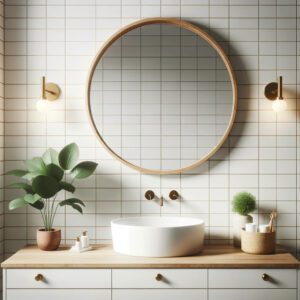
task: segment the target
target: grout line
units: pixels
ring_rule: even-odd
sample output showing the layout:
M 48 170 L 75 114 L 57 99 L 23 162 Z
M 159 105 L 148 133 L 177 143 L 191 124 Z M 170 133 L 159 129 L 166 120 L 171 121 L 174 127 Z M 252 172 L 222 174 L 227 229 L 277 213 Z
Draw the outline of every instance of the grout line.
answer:
M 210 194 L 211 186 L 211 159 L 208 159 L 206 163 L 207 163 L 208 171 L 207 169 L 208 177 L 208 221 L 209 226 L 207 230 L 208 240 L 211 240 L 211 235 L 212 237 L 211 230 L 211 192 Z M 198 139 L 199 134 L 198 130 L 199 120 L 199 115 L 197 115 L 197 150 L 199 147 L 199 137 Z M 210 5 L 209 6 L 208 30 L 208 34 L 211 34 L 211 32 L 210 25 L 211 27 L 210 20 L 210 12 L 211 14 Z M 216 76 L 216 60 L 214 61 L 215 65 L 214 76 Z M 198 86 L 197 88 L 197 105 L 198 103 Z M 197 82 L 198 80 L 198 71 L 197 73 Z M 216 100 L 215 97 L 214 100 Z M 210 0 L 209 3 L 210 4 Z
M 275 187 L 276 193 L 275 204 L 275 208 L 277 211 L 278 192 L 278 149 L 277 147 L 278 141 L 277 137 L 278 133 L 278 116 L 276 112 L 275 115 L 275 138 L 276 156 L 275 160 L 276 170 L 276 189 Z M 278 44 L 278 24 L 277 26 L 278 20 L 277 21 L 278 13 L 278 5 L 277 7 L 278 1 L 276 0 L 276 54 L 275 52 L 276 60 L 275 64 L 276 74 L 276 82 L 278 79 L 278 68 L 277 64 Z M 276 217 L 275 222 L 275 226 L 277 226 L 278 221 Z
M 28 50 L 28 8 L 27 3 L 28 5 L 28 0 L 26 0 L 26 113 L 26 137 L 26 159 L 28 159 L 28 69 L 27 71 L 28 65 L 28 56 L 27 58 Z M 25 232 L 26 245 L 28 242 L 28 208 L 26 205 L 26 214 L 25 218 L 26 218 L 25 222 L 26 226 L 26 234 Z
M 228 154 L 228 170 L 227 168 L 228 176 L 228 207 L 229 223 L 229 227 L 228 231 L 229 237 L 229 241 L 234 242 L 232 241 L 231 240 L 231 233 L 233 232 L 232 228 L 231 219 L 232 215 L 231 210 L 231 178 L 230 174 L 231 166 L 231 154 L 230 156 L 231 150 L 230 139 L 232 135 L 230 134 L 229 133 L 228 139 L 228 141 L 229 139 L 227 148 Z M 230 33 L 231 27 L 230 8 L 230 0 L 228 3 L 228 55 L 229 59 L 231 59 L 230 46 Z M 238 109 L 237 107 L 237 113 L 235 114 L 238 114 Z M 236 120 L 235 119 L 234 124 L 236 124 Z M 237 84 L 238 86 L 238 81 Z
M 95 213 L 94 215 L 95 221 L 94 237 L 95 243 L 98 243 L 98 222 L 97 218 L 98 210 L 98 179 L 97 181 L 98 175 L 96 172 L 97 172 L 97 167 L 94 175 L 96 191 L 95 192 L 96 199 L 95 200 Z M 96 0 L 94 0 L 94 45 L 94 54 L 95 56 L 98 51 L 97 50 L 97 44 L 96 25 L 96 13 L 97 7 Z M 94 153 L 95 161 L 97 162 L 96 156 L 97 158 L 97 151 L 96 153 L 97 147 L 97 141 L 98 140 L 94 139 Z M 103 90 L 102 85 L 104 84 L 100 82 L 101 90 L 102 91 L 101 94 L 102 100 L 103 98 Z
M 299 160 L 299 149 L 298 151 L 299 135 L 298 129 L 299 117 L 298 115 L 299 111 L 299 99 L 298 95 L 299 91 L 299 85 L 298 70 L 296 67 L 296 196 L 296 248 L 296 255 L 299 259 L 298 246 L 299 248 L 298 242 L 299 244 L 298 237 L 298 222 L 299 222 L 297 217 L 298 215 L 298 202 L 299 178 L 299 166 L 298 168 Z M 296 23 L 296 66 L 298 66 L 299 60 L 298 50 L 300 53 L 299 45 L 298 34 L 300 34 L 300 31 L 298 27 L 298 22 L 300 22 L 300 15 L 298 15 L 299 9 L 298 4 L 298 0 L 296 2 L 296 14 L 297 18 Z M 297 284 L 299 281 L 299 271 L 297 271 Z M 298 289 L 300 288 L 298 285 Z
M 159 25 L 160 31 L 160 44 L 159 42 L 160 48 L 160 169 L 163 169 L 162 162 L 163 164 L 162 155 L 162 147 L 163 143 L 162 138 L 162 29 L 161 29 L 163 25 L 161 24 Z M 160 198 L 163 197 L 164 197 L 162 193 L 163 179 L 162 181 L 163 175 L 159 175 L 160 181 L 159 192 L 160 190 L 159 201 L 160 204 Z M 159 209 L 160 217 L 162 214 L 162 209 L 163 209 L 160 205 Z M 162 14 L 162 10 L 161 3 L 160 4 L 160 18 Z M 163 201 L 165 200 L 164 198 Z
M 3 48 L 3 53 L 1 54 L 1 58 L 3 62 L 3 69 L 1 69 L 1 70 L 3 74 L 3 94 L 1 98 L 1 99 L 3 103 L 2 111 L 3 125 L 3 134 L 2 139 L 3 143 L 3 147 L 4 149 L 5 142 L 5 131 L 6 127 L 5 123 L 5 112 L 6 108 L 5 101 L 5 66 L 4 62 L 5 52 L 5 40 L 4 37 L 2 42 Z M 6 228 L 5 199 L 5 187 L 2 187 L 1 191 L 2 201 L 1 205 L 2 209 L 3 222 L 2 227 L 2 233 L 1 262 L 4 260 L 5 254 L 5 242 Z M 3 163 L 3 171 L 5 172 L 5 167 L 6 155 L 4 150 L 3 148 L 3 157 L 2 155 Z M 6 177 L 4 172 L 2 175 L 3 184 L 4 182 L 4 185 L 6 181 Z M 2 30 L 3 36 L 5 36 L 5 28 L 1 28 Z M 4 8 L 5 9 L 3 0 L 1 1 L 3 9 L 4 12 Z M 5 26 L 5 20 L 4 18 L 3 23 Z M 1 279 L 3 276 L 2 274 Z M 4 276 L 5 278 L 5 273 Z
M 65 55 L 64 64 L 64 83 L 65 93 L 63 101 L 64 99 L 64 110 L 65 108 L 64 117 L 65 122 L 64 131 L 64 142 L 66 145 L 66 139 L 67 125 L 66 127 L 67 121 L 66 123 L 67 117 L 67 94 L 66 90 L 67 84 L 67 66 L 66 62 L 67 52 L 67 27 L 66 29 L 67 23 L 67 0 L 64 0 L 64 48 L 64 57 Z M 64 241 L 66 244 L 67 236 L 67 211 L 66 207 L 63 208 L 64 218 Z M 64 191 L 63 193 L 65 197 L 66 196 L 66 192 Z
M 258 213 L 257 214 L 257 222 L 259 227 L 260 221 L 260 150 L 260 123 L 260 98 L 259 89 L 257 90 L 258 112 L 258 129 L 257 144 L 258 170 L 258 183 L 257 181 L 258 190 L 257 209 Z M 260 30 L 260 26 L 259 17 L 258 19 L 258 52 L 257 59 L 258 71 L 257 69 L 258 75 L 257 73 L 258 78 L 258 82 L 260 82 L 260 60 L 259 62 L 260 56 L 260 33 L 259 35 Z M 258 17 L 260 14 L 259 5 L 258 8 Z
M 141 123 L 142 117 L 142 81 L 140 80 L 140 166 L 142 162 L 142 128 Z M 141 217 L 142 213 L 142 206 L 144 198 L 143 195 L 142 178 L 143 174 L 140 174 L 139 179 L 140 177 L 140 189 L 139 214 Z M 142 46 L 141 27 L 140 29 L 140 50 L 139 48 L 140 56 L 140 72 L 139 74 L 141 80 L 142 77 Z M 142 15 L 142 0 L 139 1 L 140 8 L 139 12 L 140 14 L 140 18 Z
M 120 55 L 121 71 L 121 100 L 121 121 L 122 123 L 123 115 L 122 113 L 123 109 L 123 92 L 122 94 L 123 88 L 123 79 L 122 81 L 123 75 L 123 35 L 121 38 L 121 51 Z M 122 203 L 123 197 L 123 168 L 121 164 L 121 171 L 120 182 L 121 189 L 120 191 L 121 197 L 120 206 L 121 204 L 120 210 L 120 214 L 122 218 L 123 214 L 123 201 Z M 123 27 L 123 1 L 121 0 L 121 27 Z M 121 125 L 121 156 L 123 156 L 122 149 L 123 142 L 122 138 L 123 134 L 123 128 Z
M 182 200 L 183 202 L 182 193 L 182 173 L 180 173 L 179 176 L 179 184 L 180 188 L 179 195 L 179 214 L 181 217 L 182 213 Z M 181 142 L 182 123 L 181 116 L 180 117 L 180 149 L 181 147 L 182 140 Z M 182 20 L 182 0 L 179 0 L 180 8 L 180 20 Z M 182 33 L 181 29 L 180 32 L 180 44 L 181 46 Z M 182 91 L 180 90 L 180 105 L 181 103 L 181 95 Z M 181 56 L 180 57 L 180 70 L 181 68 Z M 197 105 L 198 103 L 198 92 L 197 93 Z M 181 81 L 181 70 L 180 72 L 180 83 Z M 198 73 L 197 75 L 197 82 L 198 80 Z M 182 166 L 181 162 L 180 164 L 180 168 Z M 180 150 L 180 156 L 181 154 L 181 148 Z M 198 66 L 198 61 L 197 64 Z M 179 53 L 181 54 L 181 52 Z M 181 89 L 181 85 L 180 88 Z M 198 87 L 197 90 L 198 91 Z M 197 127 L 198 129 L 198 126 Z M 180 158 L 181 160 L 181 157 Z

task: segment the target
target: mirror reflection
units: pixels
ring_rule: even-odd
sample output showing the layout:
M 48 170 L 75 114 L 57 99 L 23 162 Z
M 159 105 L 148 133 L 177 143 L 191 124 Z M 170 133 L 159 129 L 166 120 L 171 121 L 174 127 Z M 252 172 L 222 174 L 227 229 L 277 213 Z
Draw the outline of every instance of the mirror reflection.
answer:
M 128 162 L 142 168 L 166 171 L 184 168 L 204 158 L 220 141 L 229 125 L 233 109 L 233 94 L 230 76 L 221 57 L 203 38 L 192 32 L 176 26 L 167 24 L 154 24 L 140 27 L 126 33 L 112 44 L 106 51 L 96 66 L 92 79 L 90 94 L 90 107 L 93 121 L 102 138 L 111 150 Z

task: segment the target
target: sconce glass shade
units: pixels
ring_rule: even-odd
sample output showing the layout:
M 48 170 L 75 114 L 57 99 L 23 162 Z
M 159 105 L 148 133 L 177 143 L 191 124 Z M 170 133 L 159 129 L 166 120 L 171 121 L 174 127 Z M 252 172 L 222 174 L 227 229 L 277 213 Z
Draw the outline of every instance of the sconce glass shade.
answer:
M 40 99 L 40 100 L 36 102 L 36 108 L 39 112 L 43 113 L 47 113 L 50 109 L 50 107 L 51 103 L 48 100 L 44 99 Z
M 279 82 L 272 82 L 266 85 L 264 93 L 265 93 L 265 97 L 270 100 L 273 101 L 272 106 L 273 110 L 276 112 L 280 112 L 286 110 L 287 106 L 287 104 L 283 97 L 283 81 L 282 76 L 279 76 L 278 81 Z
M 60 95 L 60 89 L 58 85 L 54 83 L 48 83 L 47 84 L 46 79 L 43 75 L 42 80 L 42 94 L 41 98 L 36 104 L 36 108 L 39 112 L 46 113 L 52 109 L 52 102 L 58 99 Z
M 285 100 L 283 99 L 276 99 L 274 102 L 273 100 L 272 107 L 275 112 L 281 112 L 286 110 L 287 106 L 287 104 Z

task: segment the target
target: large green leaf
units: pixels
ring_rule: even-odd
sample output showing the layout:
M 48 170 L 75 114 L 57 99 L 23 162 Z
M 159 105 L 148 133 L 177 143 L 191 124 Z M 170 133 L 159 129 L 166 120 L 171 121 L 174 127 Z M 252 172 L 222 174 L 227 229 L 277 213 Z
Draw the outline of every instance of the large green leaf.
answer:
M 70 144 L 69 144 L 62 149 L 59 154 L 59 163 L 61 167 L 65 170 L 69 170 L 73 168 L 77 162 L 79 157 L 79 149 L 77 145 L 78 144 L 72 143 Z
M 27 202 L 29 204 L 33 204 L 41 199 L 41 197 L 37 194 L 31 195 L 33 194 L 28 194 L 23 197 L 25 202 Z
M 12 175 L 18 177 L 22 177 L 28 173 L 28 171 L 19 169 L 14 169 L 16 170 L 12 170 L 4 174 L 8 175 Z
M 49 148 L 43 155 L 42 157 L 45 164 L 47 165 L 52 163 L 58 165 L 59 165 L 58 158 L 58 152 L 52 148 Z
M 59 203 L 60 206 L 68 205 L 79 204 L 83 206 L 85 206 L 84 202 L 81 200 L 77 198 L 70 198 L 65 200 L 64 200 Z
M 82 214 L 83 212 L 83 210 L 81 206 L 77 204 L 73 204 L 72 207 L 72 208 L 76 210 Z
M 54 196 L 60 189 L 60 187 L 57 181 L 53 177 L 42 175 L 35 177 L 32 183 L 32 185 L 34 192 L 41 196 L 43 198 L 50 198 Z
M 83 179 L 89 177 L 95 170 L 98 164 L 94 162 L 90 161 L 85 161 L 81 162 L 74 167 L 71 172 L 72 177 L 78 179 Z
M 71 184 L 67 182 L 63 181 L 60 181 L 62 182 L 59 182 L 60 189 L 63 189 L 69 192 L 74 193 L 75 191 L 75 187 Z
M 9 202 L 9 209 L 12 210 L 23 207 L 27 204 L 24 199 L 23 197 L 21 198 L 17 198 Z
M 32 204 L 28 204 L 35 208 L 39 210 L 42 210 L 44 208 L 44 204 L 43 201 L 40 200 L 36 201 L 36 202 Z
M 59 205 L 62 206 L 71 206 L 72 208 L 76 210 L 82 214 L 83 212 L 82 207 L 79 205 L 81 205 L 85 206 L 83 202 L 79 199 L 75 198 L 71 198 L 60 202 Z
M 26 160 L 25 163 L 26 166 L 29 172 L 38 174 L 43 175 L 45 175 L 45 164 L 42 158 L 40 157 L 34 157 L 34 158 L 30 160 Z
M 32 194 L 33 194 L 33 190 L 31 186 L 28 184 L 24 182 L 17 182 L 19 183 L 14 183 L 7 186 L 7 187 L 12 188 L 20 189 L 24 189 L 27 193 Z
M 36 173 L 31 173 L 29 172 L 23 176 L 24 179 L 30 181 L 34 179 L 36 177 L 42 174 Z
M 54 178 L 58 181 L 61 181 L 62 177 L 63 179 L 64 172 L 58 165 L 51 163 L 45 167 L 45 175 L 50 176 Z

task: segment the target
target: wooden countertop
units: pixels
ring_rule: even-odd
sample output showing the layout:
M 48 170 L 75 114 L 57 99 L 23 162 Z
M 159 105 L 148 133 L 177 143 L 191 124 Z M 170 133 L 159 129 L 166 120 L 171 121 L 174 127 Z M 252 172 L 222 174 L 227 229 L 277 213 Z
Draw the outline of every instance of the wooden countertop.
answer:
M 185 257 L 163 258 L 136 257 L 119 254 L 113 251 L 111 245 L 95 245 L 92 251 L 81 253 L 73 253 L 68 251 L 70 247 L 64 246 L 60 247 L 58 251 L 52 251 L 48 252 L 39 250 L 36 246 L 28 246 L 13 255 L 1 264 L 1 268 L 298 268 L 300 262 L 293 256 L 289 253 L 283 250 L 278 250 L 276 254 L 268 255 L 253 255 L 244 253 L 240 250 L 228 245 L 205 245 L 204 249 L 202 253 L 194 256 Z

